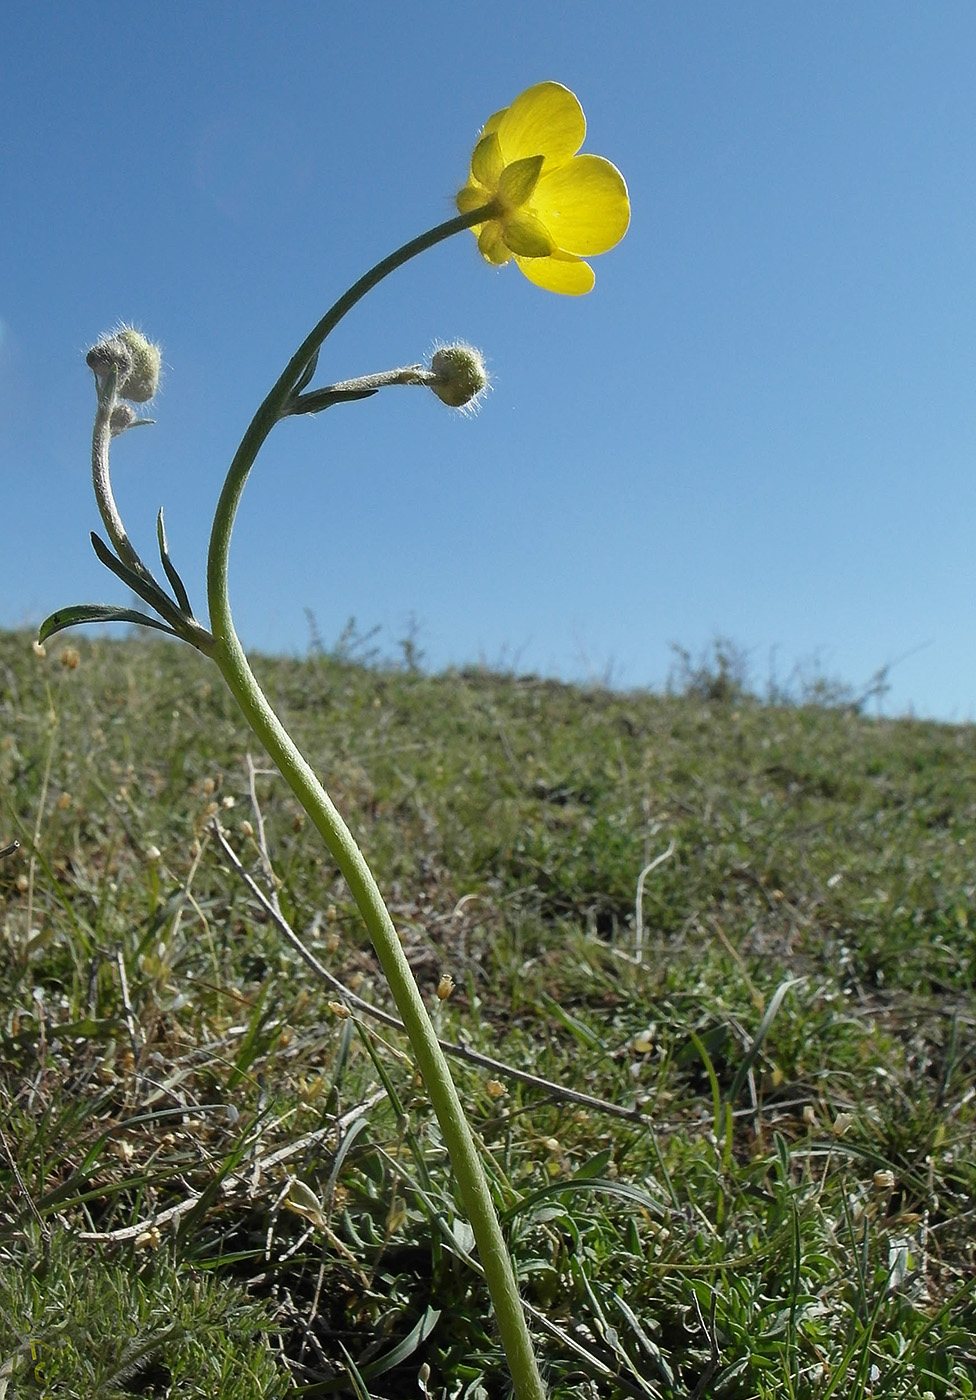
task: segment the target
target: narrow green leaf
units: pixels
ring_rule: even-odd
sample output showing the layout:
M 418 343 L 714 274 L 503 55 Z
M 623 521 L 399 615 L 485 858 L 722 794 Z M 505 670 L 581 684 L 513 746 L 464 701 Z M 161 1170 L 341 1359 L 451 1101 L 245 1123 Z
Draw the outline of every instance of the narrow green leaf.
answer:
M 391 1369 L 414 1353 L 418 1347 L 432 1332 L 440 1317 L 440 1311 L 428 1306 L 410 1333 L 386 1353 L 365 1364 L 361 1360 L 358 1366 L 359 1375 L 364 1380 L 371 1380 Z
M 771 1026 L 787 992 L 804 979 L 787 979 L 778 986 L 772 997 L 755 1035 L 734 1077 L 728 1096 L 728 1103 L 734 1107 L 747 1076 L 758 1055 Z
M 317 349 L 310 358 L 298 379 L 292 391 L 292 395 L 296 397 L 302 393 L 311 381 L 315 373 L 317 367 L 319 356 L 319 352 Z
M 251 1064 L 260 1052 L 268 1046 L 263 1040 L 266 1022 L 274 1013 L 265 1014 L 264 1005 L 270 983 L 265 979 L 254 1000 L 253 1007 L 246 1031 L 242 1039 L 228 1082 L 228 1089 L 233 1092 L 247 1075 Z
M 364 1116 L 355 1120 L 350 1126 L 337 1149 L 326 1187 L 325 1194 L 326 1199 L 331 1203 L 333 1199 L 338 1180 L 344 1161 L 360 1132 L 368 1127 L 368 1118 Z
M 689 1036 L 701 1059 L 710 1083 L 712 1099 L 714 1131 L 717 1137 L 721 1137 L 723 1116 L 721 1094 L 718 1077 L 704 1040 L 693 1030 L 689 1030 Z
M 148 571 L 146 576 L 137 573 L 121 562 L 95 532 L 91 532 L 90 536 L 94 551 L 99 560 L 134 592 L 158 611 L 165 617 L 171 617 L 178 610 L 173 600 L 169 598 Z
M 161 599 L 171 608 L 174 604 L 162 590 L 148 570 L 143 574 L 139 574 L 115 556 L 100 536 L 91 531 L 91 545 L 98 557 L 99 564 L 103 564 L 118 578 L 154 608 Z
M 168 626 L 141 617 L 133 619 L 180 637 L 210 655 L 214 640 L 210 633 L 197 622 L 190 611 L 184 611 L 176 600 L 166 594 L 148 570 L 138 573 L 121 563 L 98 536 L 92 531 L 91 538 L 96 555 L 103 564 L 157 611 L 167 621 Z
M 358 1400 L 372 1400 L 367 1385 L 357 1368 L 354 1360 L 345 1346 L 340 1340 L 339 1344 L 346 1359 L 348 1377 L 353 1391 Z M 335 1389 L 345 1388 L 338 1384 Z M 325 1384 L 331 1388 L 330 1382 Z M 312 1390 L 313 1394 L 318 1392 Z
M 635 1313 L 619 1293 L 614 1293 L 614 1300 L 629 1324 L 636 1338 L 647 1354 L 651 1357 L 665 1382 L 670 1386 L 674 1386 L 674 1375 L 660 1348 L 648 1334 Z
M 588 1026 L 568 1012 L 553 998 L 544 993 L 542 999 L 544 1005 L 551 1012 L 584 1048 L 594 1050 L 604 1050 L 604 1042 Z
M 567 1181 L 555 1182 L 529 1194 L 515 1205 L 500 1213 L 500 1220 L 505 1224 L 529 1211 L 540 1202 L 572 1193 L 590 1191 L 627 1200 L 656 1216 L 664 1215 L 664 1208 L 661 1202 L 639 1188 L 622 1181 L 604 1178 L 572 1178 Z
M 363 1045 L 373 1062 L 396 1117 L 405 1122 L 406 1116 L 402 1101 L 383 1060 L 377 1053 L 372 1037 L 366 1029 L 357 1020 L 356 1027 Z
M 377 393 L 377 389 L 342 390 L 328 388 L 296 396 L 288 401 L 287 416 L 317 413 L 337 403 L 369 398 Z
M 157 537 L 161 561 L 167 577 L 173 589 L 180 606 L 187 615 L 193 615 L 187 591 L 179 574 L 172 562 L 168 550 L 164 524 L 164 511 L 160 507 L 157 518 Z
M 162 631 L 174 636 L 178 635 L 171 627 L 156 619 L 135 610 L 116 607 L 111 605 L 79 605 L 58 610 L 49 616 L 41 625 L 37 639 L 42 643 L 57 633 L 70 627 L 90 623 L 109 623 L 120 622 L 136 624 Z
M 573 1173 L 573 1181 L 580 1182 L 602 1176 L 610 1162 L 613 1154 L 612 1149 L 608 1148 L 601 1151 L 592 1157 Z

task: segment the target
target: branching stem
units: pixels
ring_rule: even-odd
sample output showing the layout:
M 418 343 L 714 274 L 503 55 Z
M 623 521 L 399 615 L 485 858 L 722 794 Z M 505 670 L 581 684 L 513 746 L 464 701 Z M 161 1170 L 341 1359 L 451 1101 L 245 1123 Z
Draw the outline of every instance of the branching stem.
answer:
M 254 417 L 231 463 L 215 513 L 208 560 L 208 592 L 214 659 L 245 716 L 323 838 L 353 894 L 390 987 L 449 1152 L 462 1205 L 476 1240 L 517 1400 L 544 1400 L 545 1394 L 507 1246 L 496 1215 L 478 1150 L 429 1016 L 379 888 L 360 849 L 329 796 L 273 711 L 251 670 L 233 624 L 228 594 L 229 549 L 234 520 L 246 479 L 260 449 L 274 425 L 289 413 L 306 383 L 323 342 L 346 313 L 376 284 L 411 258 L 460 231 L 485 221 L 493 213 L 491 205 L 442 223 L 381 261 L 337 301 L 297 350 Z

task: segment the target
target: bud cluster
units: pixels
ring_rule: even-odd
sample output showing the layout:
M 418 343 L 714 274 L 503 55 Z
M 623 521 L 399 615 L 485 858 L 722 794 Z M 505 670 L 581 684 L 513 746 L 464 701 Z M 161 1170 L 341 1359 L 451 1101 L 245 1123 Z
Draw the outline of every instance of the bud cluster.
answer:
M 100 380 L 105 379 L 114 369 L 117 373 L 116 392 L 120 398 L 137 403 L 145 403 L 152 399 L 158 387 L 161 367 L 161 349 L 132 327 L 122 326 L 115 331 L 99 340 L 87 353 L 86 362 Z M 126 425 L 117 427 L 119 432 L 124 431 Z

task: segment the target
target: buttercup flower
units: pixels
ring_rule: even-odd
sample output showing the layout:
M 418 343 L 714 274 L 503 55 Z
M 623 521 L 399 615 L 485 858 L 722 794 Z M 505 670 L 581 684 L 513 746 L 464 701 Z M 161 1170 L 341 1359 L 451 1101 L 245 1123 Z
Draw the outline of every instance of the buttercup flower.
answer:
M 626 184 L 618 169 L 602 157 L 578 153 L 586 132 L 585 116 L 575 95 L 559 83 L 543 82 L 525 90 L 509 107 L 489 117 L 473 153 L 468 181 L 457 197 L 458 212 L 467 213 L 488 205 L 492 216 L 473 228 L 483 257 L 492 264 L 503 265 L 513 257 L 523 274 L 537 285 L 553 292 L 574 295 L 588 293 L 596 277 L 583 258 L 608 251 L 623 237 L 629 224 L 630 208 Z

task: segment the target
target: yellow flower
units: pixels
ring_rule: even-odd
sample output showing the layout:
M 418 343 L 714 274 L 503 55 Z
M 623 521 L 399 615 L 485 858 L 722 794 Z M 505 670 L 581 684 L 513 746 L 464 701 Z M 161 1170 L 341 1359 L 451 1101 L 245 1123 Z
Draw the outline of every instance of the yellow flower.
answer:
M 583 257 L 608 251 L 625 235 L 631 215 L 626 183 L 617 168 L 600 156 L 577 154 L 587 131 L 583 111 L 575 95 L 559 83 L 543 82 L 527 89 L 508 107 L 490 117 L 473 152 L 469 179 L 455 200 L 461 214 L 489 205 L 492 216 L 473 228 L 482 254 L 491 264 L 503 265 L 513 258 L 531 282 L 553 292 L 580 296 L 591 289 L 596 278 Z

